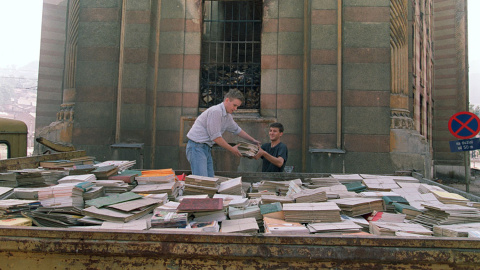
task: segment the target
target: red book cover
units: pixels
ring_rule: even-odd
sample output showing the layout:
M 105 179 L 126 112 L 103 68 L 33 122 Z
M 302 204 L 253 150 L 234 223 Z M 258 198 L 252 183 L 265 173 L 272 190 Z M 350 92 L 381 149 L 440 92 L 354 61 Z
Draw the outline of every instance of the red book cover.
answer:
M 177 209 L 178 212 L 192 212 L 213 211 L 218 211 L 223 209 L 223 198 L 184 198 L 180 203 Z

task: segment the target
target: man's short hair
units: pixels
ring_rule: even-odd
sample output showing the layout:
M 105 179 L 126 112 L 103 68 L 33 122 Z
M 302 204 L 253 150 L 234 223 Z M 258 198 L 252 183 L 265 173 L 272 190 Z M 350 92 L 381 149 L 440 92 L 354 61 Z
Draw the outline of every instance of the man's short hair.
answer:
M 278 128 L 280 133 L 281 131 L 282 133 L 284 132 L 284 128 L 282 124 L 278 122 L 277 122 L 270 124 L 270 126 L 268 127 L 273 128 Z
M 225 95 L 225 99 L 228 98 L 229 98 L 230 101 L 234 99 L 238 99 L 239 100 L 243 103 L 244 103 L 244 96 L 242 92 L 235 88 L 234 89 L 230 89 L 228 93 Z

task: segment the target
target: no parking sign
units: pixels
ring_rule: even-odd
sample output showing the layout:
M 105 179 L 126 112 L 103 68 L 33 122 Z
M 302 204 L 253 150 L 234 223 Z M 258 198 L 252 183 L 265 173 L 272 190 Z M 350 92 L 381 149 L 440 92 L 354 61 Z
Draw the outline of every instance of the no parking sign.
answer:
M 478 116 L 470 112 L 460 112 L 453 115 L 450 119 L 448 125 L 450 131 L 452 135 L 460 139 L 467 139 L 471 138 L 475 136 L 479 133 L 480 129 L 480 120 Z
M 467 151 L 475 150 L 480 148 L 480 141 L 478 138 L 474 138 L 480 131 L 480 120 L 478 116 L 470 112 L 460 112 L 453 115 L 450 119 L 448 125 L 449 130 L 453 136 L 463 140 L 454 141 L 450 141 L 450 148 L 452 152 Z

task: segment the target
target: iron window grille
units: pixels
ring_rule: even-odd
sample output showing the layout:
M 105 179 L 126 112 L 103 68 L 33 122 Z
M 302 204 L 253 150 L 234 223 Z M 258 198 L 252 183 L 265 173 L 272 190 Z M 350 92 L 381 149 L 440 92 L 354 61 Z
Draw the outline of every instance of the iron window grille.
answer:
M 223 101 L 224 96 L 230 89 L 235 88 L 244 93 L 245 101 L 239 109 L 260 109 L 261 56 L 262 5 L 262 0 L 223 1 L 219 0 L 203 0 L 203 22 L 200 87 L 200 93 L 199 108 L 207 108 Z

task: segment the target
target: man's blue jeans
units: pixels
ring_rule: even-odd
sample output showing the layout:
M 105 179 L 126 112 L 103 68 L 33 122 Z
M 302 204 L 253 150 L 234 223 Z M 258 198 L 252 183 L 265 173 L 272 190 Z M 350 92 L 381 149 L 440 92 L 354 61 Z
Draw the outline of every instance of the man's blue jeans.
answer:
M 186 151 L 186 155 L 191 167 L 192 174 L 195 175 L 212 177 L 214 176 L 213 161 L 211 153 L 211 148 L 209 145 L 202 143 L 197 143 L 193 141 L 189 140 L 187 144 Z

